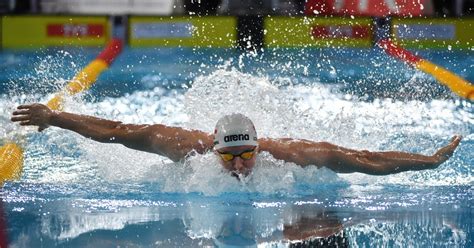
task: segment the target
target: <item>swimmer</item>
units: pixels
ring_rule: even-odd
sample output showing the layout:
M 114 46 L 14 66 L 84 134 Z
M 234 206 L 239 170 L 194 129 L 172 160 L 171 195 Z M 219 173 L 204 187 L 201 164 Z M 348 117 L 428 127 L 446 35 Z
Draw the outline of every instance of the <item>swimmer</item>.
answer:
M 54 126 L 70 130 L 99 142 L 108 143 L 119 143 L 133 149 L 154 153 L 167 157 L 176 162 L 184 160 L 188 155 L 212 152 L 219 157 L 220 164 L 235 176 L 249 175 L 255 165 L 257 156 L 261 152 L 267 152 L 277 159 L 294 163 L 303 167 L 313 165 L 320 167 L 324 166 L 338 173 L 348 173 L 357 172 L 374 175 L 385 175 L 407 171 L 423 170 L 436 168 L 451 157 L 461 140 L 461 136 L 454 136 L 449 143 L 430 156 L 396 151 L 374 152 L 363 150 L 355 150 L 342 147 L 326 142 L 316 142 L 302 139 L 282 138 L 278 139 L 270 138 L 258 138 L 256 130 L 251 120 L 242 114 L 232 114 L 224 116 L 216 123 L 214 134 L 159 124 L 147 125 L 125 124 L 118 122 L 89 116 L 57 111 L 53 111 L 43 104 L 36 103 L 28 105 L 21 105 L 13 112 L 11 121 L 16 122 L 23 126 L 38 126 L 38 132 L 50 126 Z

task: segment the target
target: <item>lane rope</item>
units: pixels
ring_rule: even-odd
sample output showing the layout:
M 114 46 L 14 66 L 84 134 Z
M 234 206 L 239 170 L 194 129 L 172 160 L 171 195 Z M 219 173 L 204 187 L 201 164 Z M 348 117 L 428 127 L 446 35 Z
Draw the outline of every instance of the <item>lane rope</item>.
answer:
M 122 41 L 118 39 L 112 39 L 106 46 L 99 55 L 78 73 L 75 76 L 65 87 L 62 91 L 58 92 L 47 104 L 47 106 L 54 110 L 63 110 L 64 98 L 81 92 L 88 89 L 96 82 L 98 77 L 103 71 L 107 69 L 122 50 Z M 23 166 L 24 156 L 23 148 L 16 142 L 7 142 L 6 144 L 0 147 L 0 187 L 7 180 L 16 180 L 20 178 Z
M 409 51 L 395 44 L 389 39 L 382 39 L 376 44 L 381 48 L 389 55 L 402 61 L 408 64 L 417 69 L 433 76 L 438 82 L 447 87 L 454 93 L 461 97 L 474 102 L 474 85 L 470 83 L 466 80 L 450 71 L 446 69 L 427 60 L 415 55 Z

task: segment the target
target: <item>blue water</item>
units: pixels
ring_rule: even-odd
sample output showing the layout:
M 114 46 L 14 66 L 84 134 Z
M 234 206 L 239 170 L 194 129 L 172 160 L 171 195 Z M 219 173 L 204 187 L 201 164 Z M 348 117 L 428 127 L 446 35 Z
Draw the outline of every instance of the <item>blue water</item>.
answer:
M 175 163 L 157 155 L 130 150 L 120 145 L 96 143 L 71 132 L 54 128 L 38 133 L 32 128 L 20 128 L 7 120 L 17 104 L 35 101 L 45 102 L 98 53 L 99 49 L 39 50 L 35 51 L 1 51 L 0 56 L 0 139 L 16 139 L 25 149 L 25 163 L 21 180 L 6 183 L 0 192 L 5 233 L 10 247 L 268 247 L 309 246 L 333 240 L 350 247 L 473 247 L 473 216 L 474 112 L 472 103 L 460 99 L 432 78 L 390 58 L 378 49 L 308 49 L 268 50 L 258 53 L 243 53 L 233 50 L 197 49 L 126 49 L 109 70 L 104 73 L 89 92 L 67 100 L 67 111 L 135 123 L 162 123 L 211 132 L 218 117 L 231 112 L 243 112 L 254 121 L 260 137 L 291 137 L 330 142 L 355 149 L 392 150 L 432 154 L 455 134 L 461 134 L 464 138 L 453 157 L 437 169 L 384 176 L 370 176 L 357 173 L 339 175 L 327 169 L 303 168 L 276 160 L 268 154 L 262 154 L 253 173 L 243 181 L 237 180 L 221 169 L 213 154 L 192 157 L 184 163 Z M 474 54 L 469 51 L 435 51 L 417 51 L 420 56 L 449 69 L 474 83 Z

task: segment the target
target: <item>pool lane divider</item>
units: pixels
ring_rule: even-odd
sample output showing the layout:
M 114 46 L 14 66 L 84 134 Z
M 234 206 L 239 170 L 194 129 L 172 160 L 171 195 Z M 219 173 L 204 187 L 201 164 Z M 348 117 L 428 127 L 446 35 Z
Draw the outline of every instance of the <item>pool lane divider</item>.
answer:
M 415 55 L 409 51 L 395 44 L 389 39 L 382 39 L 376 44 L 380 47 L 389 55 L 396 58 L 401 60 L 417 69 L 422 71 L 433 76 L 437 81 L 446 86 L 454 93 L 461 97 L 469 100 L 474 102 L 474 85 L 470 83 L 466 80 L 457 75 L 450 71 L 442 67 L 420 57 Z
M 95 60 L 91 61 L 83 70 L 76 74 L 74 78 L 67 84 L 63 91 L 56 94 L 47 104 L 48 107 L 55 110 L 62 110 L 65 95 L 71 96 L 75 94 L 79 93 L 90 88 L 96 81 L 99 75 L 106 69 L 110 66 L 113 61 L 121 51 L 122 47 L 122 41 L 118 39 L 112 39 L 101 53 L 97 56 Z
M 62 91 L 58 92 L 47 104 L 48 107 L 54 110 L 63 110 L 64 97 L 74 95 L 90 88 L 96 81 L 101 72 L 108 68 L 122 50 L 122 41 L 118 39 L 112 39 L 106 46 L 99 55 L 78 73 L 75 76 L 65 87 Z M 0 147 L 0 187 L 7 180 L 14 180 L 20 178 L 23 165 L 23 149 L 18 143 L 10 142 Z

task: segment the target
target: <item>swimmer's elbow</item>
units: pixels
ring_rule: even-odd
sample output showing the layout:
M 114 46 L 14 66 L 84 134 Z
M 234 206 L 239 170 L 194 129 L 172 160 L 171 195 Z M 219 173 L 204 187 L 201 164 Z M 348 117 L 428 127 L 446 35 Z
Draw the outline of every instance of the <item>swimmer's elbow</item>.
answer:
M 376 162 L 373 153 L 365 150 L 353 152 L 348 153 L 336 150 L 337 151 L 332 151 L 330 157 L 332 158 L 330 162 L 333 170 L 339 173 L 352 173 L 356 172 L 373 175 L 383 175 L 390 174 L 386 167 L 382 164 Z
M 380 176 L 392 174 L 397 173 L 402 171 L 397 171 L 400 169 L 398 168 L 391 168 L 390 170 L 384 166 L 378 165 L 371 165 L 371 166 L 361 171 L 360 172 L 371 175 Z
M 390 174 L 397 173 L 398 168 L 391 166 L 389 166 L 383 162 L 379 161 L 377 154 L 366 150 L 362 150 L 356 154 L 354 164 L 355 168 L 355 172 L 359 172 L 371 175 L 386 175 Z

